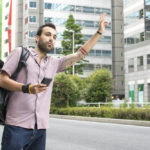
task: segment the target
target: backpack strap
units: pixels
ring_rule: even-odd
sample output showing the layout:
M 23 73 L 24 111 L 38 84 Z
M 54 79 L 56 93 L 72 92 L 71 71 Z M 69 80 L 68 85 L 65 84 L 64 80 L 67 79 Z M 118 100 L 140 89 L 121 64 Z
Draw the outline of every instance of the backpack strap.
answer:
M 26 62 L 30 54 L 29 50 L 27 48 L 23 47 L 22 47 L 22 51 L 18 65 L 18 66 L 15 72 L 11 77 L 12 79 L 16 80 L 18 74 L 22 68 L 23 66 L 25 68 L 26 74 L 26 83 L 28 79 L 28 74 L 27 63 Z

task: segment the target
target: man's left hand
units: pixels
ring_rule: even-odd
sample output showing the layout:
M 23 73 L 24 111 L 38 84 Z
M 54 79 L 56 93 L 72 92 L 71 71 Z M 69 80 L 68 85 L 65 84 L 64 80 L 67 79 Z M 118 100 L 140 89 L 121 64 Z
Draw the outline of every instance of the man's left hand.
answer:
M 106 26 L 110 25 L 109 24 L 106 20 L 105 22 L 106 13 L 104 13 L 100 15 L 100 19 L 98 31 L 101 33 L 104 33 Z

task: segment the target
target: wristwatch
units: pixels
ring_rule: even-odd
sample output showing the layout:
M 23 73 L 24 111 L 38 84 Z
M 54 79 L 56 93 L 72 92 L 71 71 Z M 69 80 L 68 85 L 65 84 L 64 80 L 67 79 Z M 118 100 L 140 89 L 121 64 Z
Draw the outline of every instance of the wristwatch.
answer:
M 102 35 L 102 33 L 98 31 L 96 32 L 100 35 Z

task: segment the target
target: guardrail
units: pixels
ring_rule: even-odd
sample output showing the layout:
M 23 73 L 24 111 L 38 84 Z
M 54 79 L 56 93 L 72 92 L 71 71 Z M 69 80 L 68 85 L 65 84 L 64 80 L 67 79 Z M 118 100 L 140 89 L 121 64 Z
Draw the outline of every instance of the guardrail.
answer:
M 96 106 L 101 107 L 101 105 L 110 105 L 111 104 L 115 107 L 120 107 L 121 104 L 127 104 L 127 107 L 131 107 L 129 106 L 134 105 L 137 107 L 143 107 L 145 105 L 150 105 L 150 102 L 126 102 L 122 101 L 118 100 L 120 101 L 117 100 L 115 101 L 111 102 L 113 103 L 104 102 L 100 102 L 96 103 L 97 102 L 93 103 L 89 103 L 77 104 L 80 105 L 87 105 L 89 107 L 91 105 L 96 105 L 94 106 L 98 105 Z

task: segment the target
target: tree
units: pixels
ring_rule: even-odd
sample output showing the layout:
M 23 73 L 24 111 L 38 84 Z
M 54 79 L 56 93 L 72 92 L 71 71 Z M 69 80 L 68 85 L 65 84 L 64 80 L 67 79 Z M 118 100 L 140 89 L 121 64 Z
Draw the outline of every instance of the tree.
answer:
M 112 76 L 110 71 L 106 69 L 102 69 L 100 70 L 96 70 L 93 74 L 88 77 L 90 82 L 88 88 L 87 86 L 87 91 L 85 97 L 85 98 L 87 102 L 105 102 L 111 98 L 112 82 Z
M 63 39 L 61 43 L 61 44 L 63 48 L 62 54 L 65 55 L 72 54 L 73 52 L 72 53 L 73 41 L 73 30 L 74 32 L 74 51 L 76 52 L 79 48 L 80 46 L 84 44 L 83 35 L 81 33 L 82 28 L 77 24 L 75 24 L 75 20 L 72 14 L 70 14 L 67 20 L 66 25 L 65 24 L 66 29 L 63 33 Z M 82 69 L 84 65 L 83 64 L 83 63 L 88 61 L 85 60 L 83 60 L 79 62 L 78 65 L 75 65 L 75 73 L 77 73 L 81 74 L 83 71 L 83 69 Z M 72 74 L 72 67 L 69 67 L 65 72 L 68 74 Z
M 67 75 L 64 73 L 60 73 L 56 75 L 54 82 L 53 90 L 52 95 L 52 105 L 54 105 L 56 107 L 61 107 L 76 106 L 76 103 L 79 98 L 79 90 L 77 86 L 74 82 L 75 81 L 71 80 L 71 75 Z
M 79 100 L 84 99 L 85 94 L 86 90 L 86 84 L 85 79 L 80 78 L 78 75 L 73 75 L 75 76 L 71 76 L 71 78 L 77 86 L 80 94 L 79 95 Z

